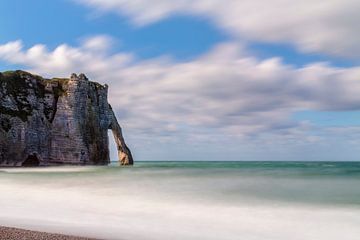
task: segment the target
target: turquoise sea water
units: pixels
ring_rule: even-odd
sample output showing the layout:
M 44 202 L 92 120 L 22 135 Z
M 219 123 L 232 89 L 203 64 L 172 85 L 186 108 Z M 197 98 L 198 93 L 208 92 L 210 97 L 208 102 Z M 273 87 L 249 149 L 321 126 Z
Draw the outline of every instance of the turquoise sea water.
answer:
M 357 239 L 360 235 L 360 162 L 222 162 L 138 162 L 132 167 L 121 167 L 116 163 L 106 166 L 30 168 L 14 168 L 0 169 L 0 225 L 4 225 L 97 237 L 107 239 L 297 239 Z

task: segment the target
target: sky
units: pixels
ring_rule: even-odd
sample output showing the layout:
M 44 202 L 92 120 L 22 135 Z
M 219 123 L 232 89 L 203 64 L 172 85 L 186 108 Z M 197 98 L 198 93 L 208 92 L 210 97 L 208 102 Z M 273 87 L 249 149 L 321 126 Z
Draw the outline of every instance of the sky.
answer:
M 0 71 L 21 69 L 47 77 L 67 77 L 74 73 L 84 73 L 92 80 L 109 85 L 109 100 L 122 126 L 125 138 L 136 160 L 241 160 L 360 161 L 360 33 L 358 29 L 360 22 L 360 0 L 305 0 L 301 1 L 279 0 L 114 0 L 2 0 L 0 4 Z M 115 158 L 114 144 L 111 145 L 112 158 Z

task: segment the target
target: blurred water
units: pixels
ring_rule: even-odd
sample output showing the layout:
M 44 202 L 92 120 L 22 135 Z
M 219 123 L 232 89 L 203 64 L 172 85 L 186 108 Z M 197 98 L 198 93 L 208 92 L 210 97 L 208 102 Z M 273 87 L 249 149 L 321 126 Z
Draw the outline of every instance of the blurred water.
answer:
M 88 166 L 84 167 L 16 168 L 0 169 L 0 225 L 28 228 L 110 239 L 277 239 L 358 239 L 360 232 L 360 163 L 355 162 L 174 162 L 138 162 L 132 167 L 120 167 L 115 163 L 109 166 L 97 167 Z

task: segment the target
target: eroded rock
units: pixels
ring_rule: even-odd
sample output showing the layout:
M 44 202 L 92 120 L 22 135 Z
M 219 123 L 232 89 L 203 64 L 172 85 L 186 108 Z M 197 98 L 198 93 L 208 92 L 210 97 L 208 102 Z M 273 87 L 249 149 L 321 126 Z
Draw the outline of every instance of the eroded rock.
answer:
M 112 109 L 107 100 L 108 86 L 90 81 L 83 73 L 78 76 L 73 73 L 69 79 L 56 78 L 47 79 L 22 71 L 0 72 L 0 166 L 20 166 L 66 164 L 103 165 L 109 163 L 108 129 L 112 129 L 118 149 L 119 160 L 123 166 L 133 164 L 132 155 L 123 138 L 121 128 Z

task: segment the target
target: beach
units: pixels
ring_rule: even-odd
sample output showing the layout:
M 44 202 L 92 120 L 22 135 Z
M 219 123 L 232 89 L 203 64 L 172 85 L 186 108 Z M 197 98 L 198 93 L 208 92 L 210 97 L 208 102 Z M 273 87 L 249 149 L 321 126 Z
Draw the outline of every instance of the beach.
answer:
M 25 230 L 23 229 L 6 227 L 0 226 L 0 239 L 3 240 L 56 240 L 94 240 L 96 239 L 79 237 L 57 234 L 35 231 Z

